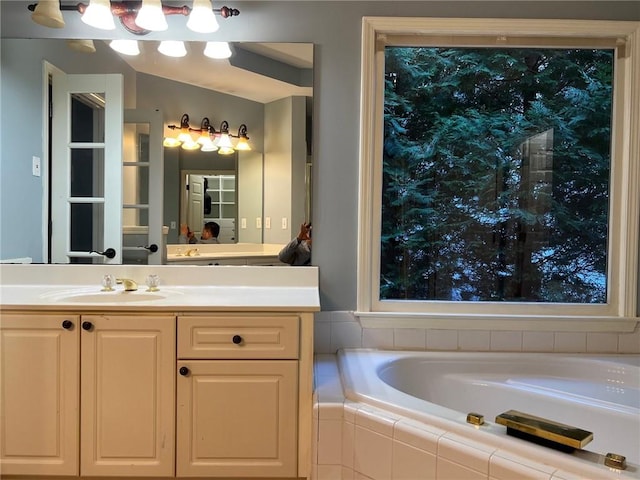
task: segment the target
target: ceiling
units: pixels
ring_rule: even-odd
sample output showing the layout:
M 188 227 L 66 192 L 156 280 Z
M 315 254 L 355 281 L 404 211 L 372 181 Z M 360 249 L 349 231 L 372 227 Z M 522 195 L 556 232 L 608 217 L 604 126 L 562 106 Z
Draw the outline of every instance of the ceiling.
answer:
M 181 58 L 168 57 L 157 52 L 158 42 L 141 40 L 141 54 L 137 56 L 129 56 L 118 54 L 136 71 L 177 81 L 262 103 L 266 103 L 290 96 L 312 96 L 312 92 L 313 44 L 307 43 L 238 43 L 230 45 L 234 54 L 231 59 L 211 59 L 203 55 L 204 42 L 185 42 L 188 54 Z M 298 75 L 309 78 L 308 81 L 293 83 Z M 293 76 L 285 74 L 293 72 Z

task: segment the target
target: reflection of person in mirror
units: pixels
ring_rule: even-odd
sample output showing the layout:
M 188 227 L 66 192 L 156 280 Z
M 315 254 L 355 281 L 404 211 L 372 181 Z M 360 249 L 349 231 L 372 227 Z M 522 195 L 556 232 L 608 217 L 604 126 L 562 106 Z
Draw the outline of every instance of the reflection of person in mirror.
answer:
M 290 241 L 279 253 L 278 257 L 281 262 L 294 266 L 306 265 L 310 265 L 311 261 L 311 246 L 312 242 L 311 235 L 311 223 L 303 223 L 297 236 Z
M 218 236 L 220 231 L 220 227 L 218 223 L 214 222 L 206 222 L 203 228 L 200 239 L 196 238 L 194 232 L 189 229 L 188 225 L 182 224 L 181 227 L 181 233 L 179 237 L 179 243 L 200 244 L 219 244 Z

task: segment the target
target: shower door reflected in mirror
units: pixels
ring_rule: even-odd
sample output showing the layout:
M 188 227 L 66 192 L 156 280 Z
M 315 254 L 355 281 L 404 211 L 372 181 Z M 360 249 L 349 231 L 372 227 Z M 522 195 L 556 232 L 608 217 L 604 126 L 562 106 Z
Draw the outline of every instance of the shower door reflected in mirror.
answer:
M 122 76 L 117 74 L 107 75 L 67 75 L 63 73 L 57 73 L 52 76 L 53 111 L 57 118 L 52 118 L 51 207 L 51 262 L 56 263 L 121 263 L 122 254 L 120 233 L 121 227 L 121 203 L 122 99 Z
M 122 237 L 123 250 L 122 264 L 162 264 L 165 256 L 163 227 L 162 223 L 163 197 L 162 189 L 157 187 L 163 183 L 163 171 L 164 167 L 162 142 L 163 122 L 162 114 L 157 110 L 126 110 L 124 120 L 123 174 L 122 179 L 123 188 Z

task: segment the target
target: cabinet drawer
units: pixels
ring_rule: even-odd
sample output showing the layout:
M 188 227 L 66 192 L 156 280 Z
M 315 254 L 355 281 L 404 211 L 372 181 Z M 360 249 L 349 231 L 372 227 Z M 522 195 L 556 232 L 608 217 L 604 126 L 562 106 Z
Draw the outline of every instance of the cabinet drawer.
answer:
M 178 317 L 178 358 L 185 359 L 260 359 L 283 358 L 294 359 L 298 357 L 299 329 L 299 317 L 295 315 L 254 315 L 248 316 L 220 315 L 210 316 L 190 316 Z

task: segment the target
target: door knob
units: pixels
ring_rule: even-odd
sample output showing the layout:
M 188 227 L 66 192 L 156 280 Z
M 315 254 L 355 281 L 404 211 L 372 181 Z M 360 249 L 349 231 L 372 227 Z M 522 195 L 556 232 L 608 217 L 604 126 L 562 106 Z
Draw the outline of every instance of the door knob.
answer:
M 145 246 L 141 246 L 138 248 L 143 248 L 147 250 L 151 253 L 153 253 L 157 252 L 159 248 L 158 247 L 156 244 L 153 244 Z
M 67 319 L 62 322 L 62 326 L 63 328 L 68 330 L 72 329 L 73 325 L 73 323 L 72 321 Z
M 100 252 L 95 250 L 90 251 L 90 253 L 96 253 L 100 255 L 102 255 L 110 259 L 114 258 L 116 256 L 116 252 L 115 249 L 111 248 L 107 248 L 104 252 Z
M 82 328 L 87 331 L 89 331 L 93 328 L 93 324 L 92 323 L 88 321 L 84 321 L 82 324 Z

